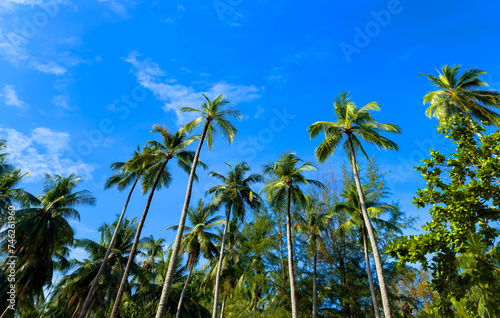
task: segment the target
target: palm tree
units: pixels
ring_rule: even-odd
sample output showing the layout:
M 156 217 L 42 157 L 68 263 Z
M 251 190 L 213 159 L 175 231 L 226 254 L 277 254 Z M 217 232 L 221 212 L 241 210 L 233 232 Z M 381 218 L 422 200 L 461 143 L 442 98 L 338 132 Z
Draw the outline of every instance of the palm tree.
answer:
M 23 206 L 23 203 L 27 197 L 32 197 L 32 195 L 19 188 L 17 188 L 19 184 L 25 177 L 29 176 L 29 173 L 22 173 L 22 171 L 7 163 L 6 160 L 8 153 L 2 152 L 0 154 L 0 219 L 6 223 L 7 221 L 3 219 L 8 207 L 12 205 L 14 201 L 19 201 Z M 6 142 L 0 139 L 0 151 L 6 148 Z
M 213 242 L 217 239 L 218 235 L 208 232 L 208 231 L 221 224 L 221 216 L 213 216 L 216 210 L 211 206 L 204 205 L 203 200 L 200 199 L 196 208 L 192 207 L 188 210 L 188 216 L 192 227 L 186 227 L 184 228 L 191 232 L 184 234 L 182 244 L 183 250 L 186 250 L 189 256 L 187 261 L 188 275 L 180 296 L 179 302 L 177 307 L 176 318 L 180 317 L 182 306 L 182 302 L 193 271 L 193 267 L 198 263 L 201 254 L 206 259 L 211 259 L 217 254 L 217 250 Z M 177 229 L 178 225 L 167 228 L 168 229 Z
M 297 228 L 298 232 L 303 234 L 309 238 L 307 246 L 310 254 L 313 255 L 313 295 L 312 318 L 317 318 L 317 283 L 316 279 L 317 273 L 317 264 L 318 250 L 325 251 L 324 244 L 321 234 L 325 229 L 332 215 L 330 211 L 325 211 L 325 204 L 315 202 L 313 197 L 309 197 L 305 210 L 306 214 L 305 219 L 302 215 L 297 215 L 298 223 L 294 226 Z
M 323 186 L 319 181 L 307 179 L 303 176 L 303 172 L 308 171 L 317 170 L 311 162 L 305 162 L 299 168 L 298 165 L 302 160 L 297 157 L 295 153 L 289 153 L 281 156 L 277 162 L 273 163 L 267 163 L 264 167 L 264 173 L 272 177 L 276 178 L 276 181 L 269 183 L 261 191 L 270 191 L 272 200 L 271 206 L 283 205 L 286 200 L 287 232 L 288 258 L 292 315 L 293 318 L 298 318 L 298 310 L 296 284 L 295 280 L 293 264 L 293 250 L 291 228 L 291 204 L 294 203 L 304 207 L 307 203 L 307 198 L 300 188 L 301 185 L 310 185 L 321 187 Z
M 225 308 L 226 304 L 226 300 L 229 295 L 229 290 L 236 286 L 238 278 L 242 276 L 241 266 L 237 266 L 241 263 L 243 256 L 242 246 L 247 240 L 240 229 L 241 222 L 235 217 L 233 217 L 227 226 L 225 242 L 225 251 L 223 261 L 220 267 L 220 259 L 214 258 L 210 259 L 200 270 L 206 272 L 204 279 L 204 286 L 210 286 L 217 274 L 220 273 L 220 280 L 224 281 L 222 285 L 223 293 L 224 295 L 221 306 L 221 313 L 220 317 L 223 318 Z M 218 228 L 219 234 L 218 236 L 221 246 L 223 241 L 224 230 Z M 222 270 L 219 272 L 219 267 Z
M 145 239 L 144 247 L 145 251 L 146 259 L 140 262 L 143 268 L 145 268 L 153 272 L 156 270 L 157 260 L 161 260 L 164 259 L 164 252 L 165 240 L 162 238 L 155 240 L 152 235 Z
M 128 186 L 132 185 L 126 200 L 121 214 L 117 222 L 117 225 L 114 227 L 115 231 L 109 243 L 104 259 L 97 274 L 92 283 L 92 285 L 87 295 L 79 316 L 81 318 L 85 318 L 87 314 L 88 308 L 92 295 L 95 291 L 99 279 L 103 272 L 112 249 L 119 231 L 121 228 L 121 224 L 128 206 L 132 194 L 139 180 L 144 173 L 146 167 L 142 167 L 134 169 L 127 168 L 127 163 L 123 162 L 116 162 L 111 164 L 110 169 L 114 171 L 113 175 L 106 180 L 104 188 L 108 189 L 115 186 L 121 191 L 125 190 Z M 133 160 L 142 154 L 140 149 L 138 146 L 129 161 Z
M 247 177 L 245 175 L 250 169 L 247 163 L 243 162 L 235 164 L 234 169 L 230 164 L 226 163 L 229 167 L 229 173 L 225 176 L 216 172 L 211 172 L 208 176 L 218 178 L 223 184 L 210 188 L 206 193 L 213 194 L 214 200 L 211 204 L 218 209 L 224 205 L 226 216 L 226 220 L 222 239 L 218 266 L 214 291 L 214 300 L 212 317 L 216 318 L 217 314 L 220 280 L 221 273 L 225 250 L 225 241 L 231 214 L 232 211 L 237 219 L 243 220 L 246 212 L 247 206 L 253 209 L 259 207 L 261 203 L 259 196 L 255 194 L 251 187 L 254 184 L 262 181 L 262 176 L 258 174 L 252 174 Z
M 485 90 L 481 88 L 488 86 L 487 83 L 479 79 L 479 76 L 487 73 L 477 68 L 466 69 L 459 77 L 459 71 L 460 65 L 449 66 L 445 65 L 439 73 L 439 77 L 426 74 L 418 73 L 421 75 L 425 75 L 438 90 L 430 92 L 424 96 L 424 104 L 430 104 L 426 111 L 426 115 L 430 118 L 435 117 L 441 122 L 445 121 L 455 114 L 461 114 L 467 116 L 472 122 L 472 118 L 482 121 L 486 121 L 495 126 L 500 126 L 500 115 L 488 108 L 500 108 L 500 93 L 493 90 Z M 482 134 L 477 131 L 477 135 L 482 139 Z
M 196 137 L 187 138 L 186 133 L 182 130 L 172 134 L 166 127 L 162 126 L 154 125 L 151 133 L 159 133 L 162 138 L 162 142 L 154 141 L 147 141 L 147 147 L 142 153 L 129 163 L 129 169 L 134 170 L 148 167 L 142 182 L 143 189 L 151 189 L 136 234 L 129 258 L 116 298 L 110 318 L 116 318 L 123 294 L 128 283 L 128 276 L 134 260 L 143 226 L 151 204 L 155 190 L 164 186 L 168 186 L 171 181 L 171 177 L 166 168 L 167 164 L 171 159 L 176 158 L 180 167 L 186 170 L 193 159 L 194 155 L 192 151 L 186 150 L 189 145 L 196 140 Z M 196 157 L 193 162 L 195 166 L 199 163 Z
M 44 180 L 43 193 L 37 196 L 30 196 L 25 204 L 29 206 L 16 212 L 16 246 L 13 253 L 18 259 L 18 266 L 16 270 L 16 283 L 18 287 L 16 291 L 20 307 L 30 308 L 35 300 L 44 297 L 43 287 L 51 285 L 54 270 L 66 268 L 70 265 L 66 258 L 69 254 L 69 247 L 73 244 L 74 232 L 68 220 L 75 219 L 79 220 L 80 215 L 76 207 L 81 206 L 95 206 L 95 198 L 88 190 L 74 191 L 82 180 L 78 175 L 72 174 L 65 178 L 58 175 L 46 175 Z M 2 239 L 0 245 L 7 246 L 7 228 L 0 235 Z M 4 286 L 9 284 L 4 275 L 0 280 L 0 291 L 4 290 Z
M 221 133 L 226 137 L 231 145 L 237 130 L 227 117 L 241 119 L 240 111 L 233 108 L 225 107 L 230 102 L 225 99 L 225 95 L 220 94 L 212 102 L 204 95 L 203 95 L 206 100 L 199 108 L 186 107 L 181 109 L 180 112 L 192 112 L 200 114 L 199 117 L 185 125 L 181 130 L 191 132 L 203 123 L 203 131 L 194 158 L 194 162 L 198 162 L 201 149 L 206 138 L 208 147 L 211 152 L 217 132 L 216 128 L 220 129 Z M 172 287 L 173 277 L 179 252 L 190 200 L 193 182 L 196 169 L 196 165 L 192 165 L 187 188 L 186 195 L 172 251 L 172 260 L 169 264 L 167 275 L 165 280 L 159 305 L 155 318 L 162 318 L 165 313 L 169 295 Z
M 359 231 L 363 241 L 364 254 L 368 278 L 374 311 L 376 317 L 380 318 L 379 308 L 372 276 L 368 249 L 366 227 L 364 222 L 358 193 L 355 185 L 351 183 L 350 187 L 345 189 L 341 195 L 344 198 L 345 202 L 338 203 L 335 207 L 335 211 L 339 213 L 343 211 L 352 216 L 340 226 L 338 230 L 346 232 L 356 229 Z M 372 223 L 377 227 L 390 229 L 401 234 L 401 231 L 398 227 L 391 223 L 379 218 L 381 214 L 387 211 L 395 211 L 399 210 L 396 206 L 379 203 L 373 194 L 364 190 L 364 194 L 366 198 L 365 204 Z
M 60 310 L 56 312 L 52 312 L 52 316 L 62 317 L 64 313 L 73 312 L 72 317 L 81 316 L 84 296 L 89 294 L 89 284 L 95 280 L 96 272 L 102 268 L 101 264 L 106 264 L 99 280 L 96 292 L 92 293 L 87 311 L 97 316 L 103 315 L 108 308 L 116 292 L 116 283 L 120 280 L 129 256 L 133 243 L 134 236 L 138 226 L 137 222 L 138 218 L 131 220 L 127 218 L 121 219 L 117 215 L 117 220 L 111 224 L 104 223 L 98 230 L 101 234 L 100 241 L 96 242 L 89 239 L 77 239 L 75 245 L 87 253 L 87 258 L 82 261 L 71 260 L 74 270 L 59 281 L 51 297 L 53 305 L 49 307 L 49 311 Z M 115 236 L 112 253 L 107 256 L 107 248 Z M 139 267 L 135 263 L 132 272 L 137 273 Z M 144 246 L 146 240 L 142 239 L 140 246 Z
M 358 172 L 358 167 L 356 159 L 356 151 L 360 151 L 369 159 L 361 144 L 358 137 L 379 147 L 377 148 L 398 150 L 398 146 L 393 142 L 385 137 L 382 136 L 378 133 L 382 131 L 401 134 L 399 126 L 392 124 L 378 123 L 370 116 L 370 111 L 378 111 L 380 108 L 377 102 L 371 102 L 359 109 L 348 97 L 348 93 L 341 93 L 335 98 L 334 107 L 337 118 L 337 122 L 320 121 L 313 124 L 308 129 L 311 138 L 317 137 L 323 130 L 325 134 L 325 139 L 315 150 L 315 154 L 318 161 L 323 162 L 328 158 L 341 143 L 345 134 L 347 140 L 343 143 L 343 148 L 350 158 L 351 167 L 353 172 L 356 186 L 359 196 L 363 217 L 371 244 L 374 256 L 381 293 L 385 317 L 392 317 L 384 274 L 378 249 L 369 216 L 367 210 Z

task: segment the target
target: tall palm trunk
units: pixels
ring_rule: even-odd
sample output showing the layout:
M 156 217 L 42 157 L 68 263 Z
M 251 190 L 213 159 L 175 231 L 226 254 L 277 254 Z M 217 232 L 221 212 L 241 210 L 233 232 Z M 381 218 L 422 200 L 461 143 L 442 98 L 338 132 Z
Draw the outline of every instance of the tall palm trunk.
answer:
M 316 279 L 317 275 L 317 252 L 315 252 L 313 264 L 313 302 L 312 307 L 313 305 L 312 312 L 312 318 L 316 318 L 317 314 L 317 283 Z
M 189 176 L 187 189 L 183 208 L 172 252 L 165 281 L 163 287 L 158 309 L 155 318 L 161 318 L 165 315 L 168 299 L 172 286 L 181 243 L 189 205 L 190 201 L 193 183 L 196 170 L 201 150 L 210 122 L 207 120 L 196 152 L 194 158 Z
M 362 231 L 364 247 L 364 251 L 365 261 L 367 269 L 367 272 L 370 289 L 372 300 L 372 304 L 374 309 L 374 313 L 376 318 L 380 318 L 379 308 L 378 300 L 377 299 L 372 277 L 371 268 L 368 252 L 368 247 L 367 242 L 366 231 L 364 227 L 363 226 Z
M 170 159 L 166 159 L 162 165 L 157 175 L 150 193 L 143 213 L 135 235 L 134 241 L 132 246 L 125 270 L 122 279 L 115 301 L 112 312 L 109 318 L 115 318 L 118 316 L 118 312 L 125 288 L 128 283 L 128 278 L 135 256 L 138 246 L 142 229 L 144 225 L 153 197 L 156 188 L 158 184 L 162 174 L 169 160 Z
M 219 260 L 217 270 L 216 280 L 214 290 L 214 296 L 213 311 L 212 318 L 216 318 L 217 314 L 218 303 L 219 291 L 220 282 L 220 278 L 222 267 L 223 260 L 225 253 L 225 244 L 226 236 L 229 224 L 230 213 L 231 211 L 229 207 L 227 212 L 226 210 L 226 221 L 222 240 L 221 244 L 221 248 Z
M 226 303 L 227 294 L 224 294 L 222 303 L 221 307 L 221 311 L 220 318 L 223 318 L 224 316 L 225 305 Z
M 252 309 L 253 312 L 257 311 L 257 307 L 259 298 L 259 293 L 260 293 L 259 289 L 260 285 L 256 285 L 254 293 L 254 299 Z
M 375 262 L 378 280 L 379 282 L 382 299 L 384 314 L 386 318 L 392 318 L 391 308 L 390 307 L 387 289 L 384 275 L 378 248 L 369 216 L 368 215 L 361 184 L 360 179 L 358 174 L 356 158 L 353 147 L 351 137 L 352 136 L 348 135 L 348 143 L 351 156 L 351 166 L 353 171 L 355 182 L 359 196 L 360 203 L 364 222 L 371 244 Z
M 99 279 L 103 272 L 112 249 L 115 242 L 123 219 L 129 203 L 131 196 L 140 177 L 138 176 L 135 181 L 129 193 L 125 204 L 123 210 L 117 223 L 111 240 L 108 247 L 102 263 L 89 291 L 87 295 L 81 311 L 79 317 L 80 318 L 85 318 L 88 310 L 91 298 L 97 286 Z
M 179 318 L 180 316 L 184 295 L 190 280 L 194 263 L 194 260 L 192 259 L 192 255 L 190 255 L 188 270 L 189 270 L 186 280 L 185 284 L 181 293 L 178 305 L 176 314 L 176 318 Z
M 287 209 L 287 242 L 288 250 L 289 258 L 288 256 L 289 274 L 290 284 L 291 298 L 292 318 L 298 318 L 297 300 L 296 291 L 296 285 L 294 273 L 293 260 L 293 250 L 291 228 L 291 188 L 289 184 L 288 188 Z

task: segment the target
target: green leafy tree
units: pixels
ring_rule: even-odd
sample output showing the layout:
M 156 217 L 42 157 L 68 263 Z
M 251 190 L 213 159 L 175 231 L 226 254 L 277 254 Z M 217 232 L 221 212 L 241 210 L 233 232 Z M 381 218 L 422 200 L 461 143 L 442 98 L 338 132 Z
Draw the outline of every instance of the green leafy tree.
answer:
M 271 205 L 280 206 L 286 205 L 286 212 L 287 220 L 286 227 L 287 233 L 288 261 L 292 314 L 292 318 L 298 318 L 298 310 L 296 281 L 294 273 L 293 246 L 291 228 L 292 228 L 291 207 L 292 203 L 304 207 L 307 203 L 307 197 L 302 191 L 300 186 L 310 185 L 319 187 L 323 187 L 321 183 L 315 180 L 305 178 L 303 173 L 307 171 L 317 170 L 311 162 L 306 162 L 298 166 L 302 160 L 297 157 L 295 153 L 289 153 L 281 156 L 279 160 L 274 163 L 267 163 L 264 167 L 264 173 L 277 180 L 270 183 L 265 186 L 262 191 L 269 191 L 272 199 Z
M 192 112 L 200 115 L 199 117 L 185 125 L 182 129 L 187 132 L 191 132 L 199 126 L 203 124 L 203 129 L 197 149 L 194 158 L 194 162 L 198 162 L 201 149 L 204 142 L 207 141 L 209 151 L 211 151 L 217 134 L 217 128 L 228 141 L 231 145 L 237 130 L 228 118 L 232 118 L 241 119 L 241 115 L 239 110 L 232 108 L 226 106 L 230 102 L 225 99 L 225 95 L 221 94 L 211 101 L 204 95 L 206 101 L 198 108 L 186 107 L 181 109 L 180 112 Z M 194 177 L 197 166 L 193 164 L 191 168 L 185 199 L 177 232 L 172 251 L 172 261 L 168 270 L 165 282 L 163 288 L 159 306 L 156 314 L 156 318 L 162 318 L 166 311 L 166 307 L 172 286 L 174 271 L 179 253 L 190 200 Z
M 218 209 L 224 207 L 226 216 L 226 220 L 221 243 L 219 260 L 214 290 L 213 318 L 216 318 L 217 314 L 220 279 L 225 250 L 225 241 L 231 215 L 231 211 L 237 219 L 243 221 L 246 213 L 247 207 L 254 208 L 258 208 L 261 204 L 260 197 L 252 190 L 251 186 L 262 181 L 261 175 L 257 174 L 251 174 L 247 177 L 246 174 L 250 169 L 246 162 L 238 163 L 233 167 L 227 163 L 229 170 L 227 177 L 217 172 L 211 172 L 209 176 L 216 178 L 224 184 L 216 186 L 209 189 L 206 193 L 214 195 L 214 199 L 211 205 Z
M 382 149 L 393 149 L 398 150 L 398 146 L 392 141 L 380 135 L 380 132 L 401 133 L 401 129 L 396 125 L 376 122 L 370 114 L 370 111 L 378 111 L 380 108 L 377 102 L 371 102 L 359 109 L 348 97 L 348 93 L 341 93 L 336 98 L 334 104 L 334 109 L 337 116 L 337 122 L 331 122 L 321 121 L 309 126 L 308 130 L 311 138 L 317 137 L 321 132 L 325 132 L 325 139 L 315 150 L 316 157 L 320 162 L 324 162 L 342 142 L 345 136 L 345 141 L 343 145 L 343 149 L 349 156 L 355 183 L 359 196 L 363 217 L 373 251 L 381 293 L 385 317 L 392 317 L 389 299 L 381 260 L 370 220 L 366 206 L 358 170 L 358 166 L 355 152 L 360 151 L 369 159 L 361 144 L 360 138 Z
M 485 132 L 484 127 L 464 116 L 455 115 L 445 124 L 440 125 L 439 132 L 455 143 L 457 149 L 447 157 L 442 153 L 431 149 L 431 158 L 425 159 L 423 165 L 414 169 L 420 172 L 427 183 L 425 189 L 419 189 L 412 202 L 419 208 L 431 207 L 429 211 L 432 220 L 423 226 L 424 234 L 403 237 L 389 246 L 390 255 L 397 258 L 401 264 L 408 262 L 421 264 L 424 270 L 430 269 L 432 273 L 431 287 L 438 295 L 434 302 L 434 314 L 443 317 L 454 316 L 454 302 L 459 302 L 465 297 L 472 297 L 469 291 L 480 287 L 485 311 L 498 315 L 498 297 L 500 293 L 498 280 L 493 279 L 498 271 L 498 266 L 493 259 L 485 256 L 487 251 L 492 249 L 499 234 L 493 225 L 500 219 L 500 182 L 500 164 L 493 154 L 499 150 L 500 140 L 500 132 L 496 131 L 479 139 L 475 138 L 475 132 Z M 460 269 L 459 257 L 466 257 L 469 263 L 474 263 L 474 271 Z M 482 316 L 478 309 L 469 306 L 466 313 L 470 317 Z M 474 243 L 468 243 L 470 236 L 474 234 Z
M 163 142 L 154 141 L 156 140 L 148 141 L 147 146 L 143 153 L 132 158 L 134 159 L 126 165 L 126 169 L 133 171 L 147 167 L 142 183 L 143 189 L 150 189 L 145 208 L 138 226 L 134 241 L 126 268 L 118 291 L 110 318 L 116 318 L 118 315 L 119 308 L 123 294 L 128 283 L 128 276 L 135 257 L 135 253 L 139 243 L 141 233 L 156 189 L 160 189 L 164 186 L 168 186 L 171 182 L 171 175 L 167 169 L 167 165 L 170 160 L 176 158 L 179 166 L 185 170 L 189 170 L 190 163 L 193 162 L 194 166 L 200 164 L 194 153 L 186 148 L 198 138 L 194 137 L 187 137 L 186 133 L 181 130 L 175 133 L 171 133 L 166 127 L 162 126 L 154 125 L 151 133 L 159 133 Z

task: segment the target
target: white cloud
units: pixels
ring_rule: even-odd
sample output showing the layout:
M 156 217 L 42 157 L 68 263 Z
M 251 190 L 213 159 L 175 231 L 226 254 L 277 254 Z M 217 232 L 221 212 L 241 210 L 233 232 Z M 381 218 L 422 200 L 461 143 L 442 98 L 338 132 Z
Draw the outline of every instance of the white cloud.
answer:
M 249 86 L 233 84 L 222 81 L 213 83 L 202 89 L 196 89 L 192 87 L 176 83 L 176 79 L 169 79 L 165 78 L 166 74 L 158 65 L 149 59 L 140 60 L 140 54 L 131 51 L 125 61 L 131 64 L 133 67 L 132 71 L 137 78 L 139 84 L 153 92 L 157 99 L 164 102 L 164 111 L 174 111 L 177 116 L 177 120 L 178 124 L 184 124 L 191 118 L 189 115 L 177 113 L 180 108 L 188 106 L 195 107 L 204 101 L 202 93 L 206 95 L 211 99 L 222 93 L 226 95 L 233 104 L 252 101 L 261 97 L 261 93 L 264 88 L 259 88 L 253 85 Z
M 56 97 L 55 95 L 51 101 L 53 104 L 64 110 L 69 110 L 73 109 L 69 106 L 70 98 L 68 95 L 57 95 Z
M 265 110 L 262 106 L 258 105 L 257 108 L 257 110 L 255 114 L 254 113 L 254 118 L 258 119 L 265 111 Z
M 3 93 L 0 94 L 0 96 L 3 96 L 5 100 L 5 104 L 8 106 L 13 106 L 20 109 L 26 109 L 29 107 L 26 103 L 19 99 L 16 91 L 15 90 L 15 86 L 11 85 L 5 85 L 3 89 Z
M 32 177 L 31 182 L 41 177 L 44 173 L 66 175 L 73 173 L 79 174 L 86 179 L 91 179 L 94 166 L 85 163 L 80 160 L 76 161 L 65 156 L 65 151 L 69 149 L 70 135 L 67 133 L 54 131 L 49 128 L 40 127 L 32 130 L 30 135 L 26 135 L 14 129 L 6 128 L 0 128 L 0 134 L 2 138 L 7 140 L 7 153 L 9 153 L 8 160 L 23 170 L 23 172 L 30 172 Z
M 136 4 L 134 1 L 128 0 L 97 0 L 100 2 L 107 3 L 107 4 L 111 11 L 123 19 L 129 19 L 131 16 L 130 12 L 129 14 L 129 9 L 131 9 L 135 8 Z
M 64 75 L 67 71 L 65 68 L 59 65 L 53 61 L 49 61 L 48 63 L 44 64 L 37 61 L 32 61 L 31 66 L 35 69 L 44 73 L 49 74 L 58 75 L 56 76 Z

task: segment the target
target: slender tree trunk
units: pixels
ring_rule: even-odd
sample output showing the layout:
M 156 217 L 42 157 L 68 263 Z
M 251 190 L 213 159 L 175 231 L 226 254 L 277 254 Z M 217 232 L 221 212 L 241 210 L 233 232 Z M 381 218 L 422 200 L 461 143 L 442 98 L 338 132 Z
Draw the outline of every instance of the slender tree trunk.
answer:
M 228 295 L 224 294 L 222 303 L 221 307 L 221 311 L 220 318 L 223 318 L 224 317 L 224 313 L 226 301 L 227 296 Z
M 127 208 L 132 194 L 138 181 L 140 177 L 138 176 L 135 181 L 129 193 L 125 204 L 119 219 L 116 226 L 111 240 L 109 244 L 105 255 L 103 261 L 88 293 L 79 316 L 79 318 L 85 318 L 87 313 L 92 296 L 97 286 L 99 279 L 103 272 L 112 249 L 114 244 Z
M 191 260 L 190 259 L 188 276 L 187 276 L 185 284 L 181 293 L 178 305 L 176 314 L 176 318 L 179 318 L 180 316 L 184 295 L 190 280 L 194 263 L 195 262 Z
M 287 241 L 289 257 L 288 258 L 289 272 L 290 286 L 291 294 L 291 298 L 292 318 L 298 318 L 297 298 L 296 293 L 296 285 L 294 273 L 293 260 L 293 247 L 292 243 L 291 222 L 291 188 L 289 184 L 288 188 L 287 211 Z
M 195 154 L 188 181 L 188 184 L 184 203 L 175 240 L 167 273 L 163 287 L 161 296 L 155 318 L 162 318 L 165 314 L 168 300 L 172 285 L 179 253 L 185 224 L 191 196 L 195 173 L 201 150 L 208 128 L 209 123 L 208 120 L 204 127 L 204 128 L 197 150 Z
M 367 272 L 370 289 L 372 300 L 372 304 L 374 309 L 374 313 L 376 318 L 380 318 L 379 307 L 379 306 L 374 285 L 371 271 L 371 267 L 368 253 L 368 249 L 366 233 L 365 229 L 363 226 L 362 230 L 364 249 L 365 262 L 367 267 Z
M 312 318 L 316 318 L 317 314 L 317 268 L 317 252 L 315 252 L 313 266 L 313 302 L 312 307 L 313 305 L 312 312 Z
M 226 210 L 226 221 L 222 240 L 221 244 L 221 248 L 219 260 L 217 270 L 215 286 L 214 291 L 214 298 L 213 309 L 212 318 L 216 318 L 217 316 L 218 302 L 219 293 L 220 279 L 222 268 L 223 259 L 225 254 L 225 247 L 226 235 L 228 230 L 230 214 L 230 210 L 229 208 L 227 212 Z
M 146 205 L 139 224 L 136 232 L 134 240 L 127 263 L 122 279 L 115 301 L 112 312 L 109 318 L 115 318 L 118 316 L 118 312 L 120 305 L 126 286 L 128 283 L 128 278 L 135 256 L 138 246 L 141 234 L 154 194 L 156 188 L 163 172 L 169 160 L 168 158 L 162 165 L 160 170 L 157 175 L 154 183 L 147 200 Z
M 260 285 L 256 285 L 254 293 L 254 299 L 252 309 L 253 312 L 254 310 L 254 313 L 257 309 L 258 302 L 259 296 L 259 289 Z
M 351 166 L 353 171 L 355 182 L 359 196 L 360 203 L 363 217 L 364 223 L 365 224 L 372 248 L 373 253 L 377 272 L 377 277 L 379 282 L 384 312 L 384 316 L 387 318 L 392 318 L 392 316 L 388 294 L 384 275 L 380 257 L 376 240 L 374 235 L 373 230 L 370 219 L 368 215 L 361 184 L 357 169 L 357 164 L 355 155 L 352 143 L 351 137 L 352 136 L 348 135 L 348 143 L 350 151 L 351 157 Z
M 280 254 L 282 267 L 283 283 L 283 290 L 285 293 L 286 295 L 286 274 L 285 259 L 283 251 L 283 244 L 282 225 L 282 220 L 280 216 L 279 231 L 280 240 L 279 244 Z

